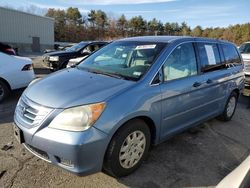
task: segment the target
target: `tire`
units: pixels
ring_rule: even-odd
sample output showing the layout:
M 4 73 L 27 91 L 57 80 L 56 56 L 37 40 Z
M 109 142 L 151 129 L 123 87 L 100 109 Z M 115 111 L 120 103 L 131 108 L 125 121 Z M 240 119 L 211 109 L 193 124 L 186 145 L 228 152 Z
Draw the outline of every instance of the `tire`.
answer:
M 63 63 L 62 62 L 61 66 L 58 66 L 58 70 L 65 69 L 66 68 L 69 61 L 67 61 Z
M 10 92 L 10 90 L 5 82 L 4 82 L 0 80 L 0 103 L 9 96 Z
M 219 120 L 226 121 L 230 121 L 232 118 L 235 112 L 237 106 L 238 98 L 238 94 L 236 92 L 232 92 L 228 99 L 227 100 L 223 113 L 218 117 Z
M 111 141 L 106 152 L 104 160 L 103 168 L 105 172 L 114 177 L 120 177 L 129 175 L 133 172 L 141 165 L 143 161 L 147 156 L 150 145 L 151 140 L 151 136 L 149 128 L 144 121 L 139 119 L 135 119 L 128 122 L 116 132 Z

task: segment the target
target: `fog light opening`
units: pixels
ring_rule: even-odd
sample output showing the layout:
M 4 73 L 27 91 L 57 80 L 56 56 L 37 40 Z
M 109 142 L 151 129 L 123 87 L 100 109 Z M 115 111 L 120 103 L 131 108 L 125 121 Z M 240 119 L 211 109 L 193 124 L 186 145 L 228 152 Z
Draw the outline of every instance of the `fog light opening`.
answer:
M 74 165 L 72 161 L 67 159 L 61 158 L 57 156 L 54 157 L 57 159 L 58 163 L 59 163 L 66 166 L 73 167 L 74 167 Z

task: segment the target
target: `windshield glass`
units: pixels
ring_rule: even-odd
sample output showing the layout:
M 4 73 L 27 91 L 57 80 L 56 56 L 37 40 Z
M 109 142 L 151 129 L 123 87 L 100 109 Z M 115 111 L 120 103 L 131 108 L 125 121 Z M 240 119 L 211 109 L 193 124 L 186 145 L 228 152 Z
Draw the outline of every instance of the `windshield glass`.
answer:
M 240 53 L 250 53 L 250 43 L 245 43 L 241 45 L 239 49 Z
M 71 52 L 75 52 L 80 50 L 82 48 L 88 44 L 89 43 L 83 42 L 81 42 L 77 44 L 72 46 L 72 47 L 66 49 L 65 51 Z
M 120 42 L 115 42 L 108 45 L 102 48 L 95 53 L 90 56 L 82 62 L 78 67 L 91 72 L 117 77 L 124 79 L 136 81 L 140 79 L 147 71 L 151 66 L 164 47 L 166 46 L 166 43 L 142 42 L 136 42 L 118 41 Z

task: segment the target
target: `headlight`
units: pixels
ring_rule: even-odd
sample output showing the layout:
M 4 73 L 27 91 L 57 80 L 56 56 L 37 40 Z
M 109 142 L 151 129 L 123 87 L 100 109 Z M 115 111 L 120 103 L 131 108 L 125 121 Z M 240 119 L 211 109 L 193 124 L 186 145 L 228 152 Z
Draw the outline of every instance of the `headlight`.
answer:
M 59 57 L 57 56 L 50 56 L 49 59 L 51 61 L 58 61 L 59 59 Z
M 99 103 L 81 106 L 70 108 L 65 110 L 55 117 L 49 125 L 48 127 L 58 129 L 72 131 L 82 131 L 86 130 L 92 126 L 100 116 L 103 111 L 106 105 L 103 101 L 103 103 Z

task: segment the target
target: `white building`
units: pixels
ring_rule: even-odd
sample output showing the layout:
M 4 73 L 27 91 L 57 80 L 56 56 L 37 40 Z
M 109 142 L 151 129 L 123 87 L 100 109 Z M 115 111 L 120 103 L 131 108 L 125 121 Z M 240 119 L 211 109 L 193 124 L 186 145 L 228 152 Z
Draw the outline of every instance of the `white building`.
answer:
M 53 48 L 54 42 L 54 19 L 52 18 L 40 16 L 32 14 L 6 8 L 0 7 L 0 42 L 6 43 L 11 45 L 12 47 L 17 48 L 19 52 L 41 52 L 47 48 Z

